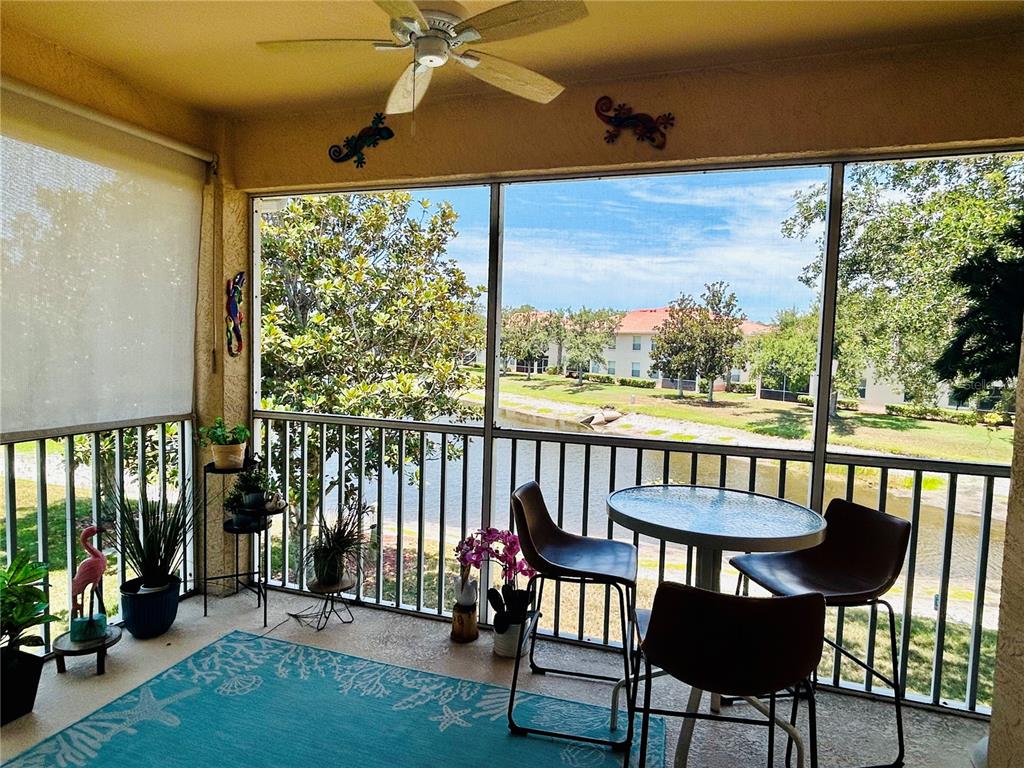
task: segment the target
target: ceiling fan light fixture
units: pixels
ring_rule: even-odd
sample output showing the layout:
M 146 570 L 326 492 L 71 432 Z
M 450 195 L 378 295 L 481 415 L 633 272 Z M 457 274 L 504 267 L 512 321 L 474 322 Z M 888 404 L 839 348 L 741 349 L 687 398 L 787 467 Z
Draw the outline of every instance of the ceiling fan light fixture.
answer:
M 426 35 L 415 39 L 415 59 L 418 63 L 431 68 L 436 68 L 442 66 L 448 61 L 451 47 L 449 41 L 433 35 Z

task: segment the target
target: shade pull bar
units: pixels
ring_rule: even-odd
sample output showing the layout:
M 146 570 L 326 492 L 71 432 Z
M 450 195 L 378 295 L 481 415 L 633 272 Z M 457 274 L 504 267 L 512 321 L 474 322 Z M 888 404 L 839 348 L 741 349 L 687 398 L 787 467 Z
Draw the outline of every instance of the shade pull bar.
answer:
M 0 77 L 0 87 L 11 92 L 40 102 L 147 141 L 200 160 L 215 166 L 217 161 L 216 155 L 200 148 L 176 140 L 126 121 L 105 114 L 97 110 L 84 106 L 17 80 L 7 77 Z

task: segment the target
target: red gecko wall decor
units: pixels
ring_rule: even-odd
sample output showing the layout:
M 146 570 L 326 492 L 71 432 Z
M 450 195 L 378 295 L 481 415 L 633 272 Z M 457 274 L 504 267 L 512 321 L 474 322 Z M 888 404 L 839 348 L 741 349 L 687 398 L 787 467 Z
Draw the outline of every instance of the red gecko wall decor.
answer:
M 674 116 L 670 111 L 654 117 L 646 113 L 634 113 L 632 108 L 625 103 L 615 104 L 611 97 L 603 96 L 595 103 L 595 113 L 599 119 L 610 127 L 606 130 L 604 139 L 609 145 L 616 142 L 623 130 L 631 130 L 636 137 L 637 141 L 649 143 L 655 149 L 663 149 L 666 143 L 666 130 L 674 125 Z

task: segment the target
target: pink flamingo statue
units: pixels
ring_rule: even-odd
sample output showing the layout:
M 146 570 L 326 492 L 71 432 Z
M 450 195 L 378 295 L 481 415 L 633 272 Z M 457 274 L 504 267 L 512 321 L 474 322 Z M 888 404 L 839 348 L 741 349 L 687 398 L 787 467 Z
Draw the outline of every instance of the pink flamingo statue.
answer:
M 100 613 L 105 613 L 102 592 L 99 588 L 101 580 L 107 566 L 107 559 L 105 555 L 88 541 L 105 529 L 95 526 L 89 526 L 81 533 L 80 540 L 83 547 L 89 556 L 82 560 L 72 580 L 73 618 L 83 616 L 84 610 L 84 593 L 87 586 L 91 585 L 92 589 L 90 597 L 90 617 L 92 617 L 93 599 L 98 602 Z

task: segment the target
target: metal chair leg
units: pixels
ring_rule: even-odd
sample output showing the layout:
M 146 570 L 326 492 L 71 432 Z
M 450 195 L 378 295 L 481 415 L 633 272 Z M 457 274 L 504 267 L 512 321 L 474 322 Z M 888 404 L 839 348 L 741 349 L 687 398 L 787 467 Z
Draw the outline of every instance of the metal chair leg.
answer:
M 808 680 L 806 683 L 808 690 L 808 723 L 810 748 L 810 768 L 818 768 L 817 730 L 816 727 L 816 707 L 815 690 Z
M 888 602 L 879 600 L 887 609 L 889 617 L 889 626 L 891 650 L 890 650 L 893 669 L 893 688 L 896 717 L 898 748 L 898 754 L 893 766 L 897 768 L 903 765 L 905 754 L 904 729 L 902 714 L 902 707 L 901 700 L 903 689 L 899 676 L 899 665 L 897 651 L 897 639 L 895 625 L 895 616 L 893 608 Z
M 776 705 L 776 697 L 774 693 L 769 696 L 768 748 L 768 757 L 767 764 L 768 768 L 773 768 L 774 764 L 774 753 Z
M 792 705 L 790 719 L 790 724 L 795 728 L 796 726 L 800 693 L 800 682 L 794 688 Z M 787 734 L 787 742 L 785 760 L 786 767 L 789 768 L 791 764 L 791 758 L 794 740 L 792 736 Z
M 530 641 L 529 662 L 532 674 L 545 674 L 546 670 L 538 666 L 535 661 L 535 650 L 536 640 L 539 623 L 538 621 L 534 626 Z M 544 586 L 546 579 L 542 576 L 537 576 L 539 587 L 537 591 L 535 604 L 535 610 L 540 611 L 542 606 Z
M 641 737 L 638 761 L 638 768 L 646 768 L 646 755 L 648 736 L 650 712 L 651 686 L 649 679 L 646 685 L 645 683 L 644 702 L 642 710 Z M 645 661 L 645 668 L 648 678 L 651 672 L 650 663 Z M 624 765 L 628 765 L 628 761 L 629 751 L 627 750 Z

